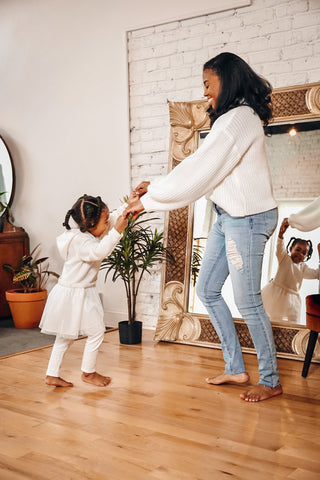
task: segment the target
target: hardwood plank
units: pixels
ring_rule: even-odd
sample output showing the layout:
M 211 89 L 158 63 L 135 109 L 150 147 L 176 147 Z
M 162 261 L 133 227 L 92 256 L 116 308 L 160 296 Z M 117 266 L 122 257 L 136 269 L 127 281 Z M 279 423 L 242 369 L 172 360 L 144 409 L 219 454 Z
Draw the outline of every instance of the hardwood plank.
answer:
M 320 480 L 320 458 L 318 454 L 320 442 L 319 422 L 320 414 L 320 366 L 314 365 L 306 379 L 301 376 L 302 362 L 279 359 L 279 366 L 284 392 L 283 396 L 255 404 L 245 402 L 238 398 L 244 387 L 234 385 L 214 386 L 206 384 L 205 377 L 221 372 L 224 367 L 221 350 L 166 343 L 153 344 L 153 332 L 144 330 L 142 345 L 120 346 L 117 331 L 107 332 L 98 359 L 98 371 L 112 377 L 112 383 L 106 388 L 99 388 L 82 382 L 80 368 L 85 339 L 75 341 L 65 356 L 62 376 L 76 385 L 72 388 L 53 388 L 43 384 L 51 347 L 0 359 L 0 480 L 94 479 L 123 480 L 221 480 L 233 478 L 239 480 Z M 253 382 L 258 381 L 256 356 L 245 353 L 245 361 Z

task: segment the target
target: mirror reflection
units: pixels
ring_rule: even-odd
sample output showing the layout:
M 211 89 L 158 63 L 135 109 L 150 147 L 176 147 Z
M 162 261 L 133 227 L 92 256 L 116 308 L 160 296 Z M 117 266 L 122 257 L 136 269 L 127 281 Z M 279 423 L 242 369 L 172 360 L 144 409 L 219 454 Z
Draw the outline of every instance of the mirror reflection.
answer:
M 267 131 L 266 142 L 267 153 L 274 186 L 275 196 L 279 206 L 279 214 L 278 225 L 273 235 L 267 243 L 264 257 L 261 287 L 265 286 L 275 277 L 278 267 L 278 261 L 276 255 L 277 240 L 280 226 L 284 218 L 289 217 L 291 213 L 297 213 L 311 203 L 316 197 L 315 192 L 320 192 L 319 166 L 320 146 L 320 120 L 310 122 L 302 122 L 296 125 L 288 124 L 270 125 Z M 216 218 L 212 203 L 203 197 L 194 203 L 193 216 L 193 244 L 190 275 L 188 311 L 197 314 L 207 314 L 206 310 L 196 295 L 196 285 L 197 275 L 201 266 L 201 261 L 208 235 Z M 306 263 L 309 268 L 317 269 L 319 265 L 319 259 L 317 246 L 320 241 L 319 228 L 310 232 L 304 232 L 288 227 L 284 235 L 284 244 L 286 247 L 292 236 L 312 241 L 313 253 L 311 257 Z M 290 323 L 305 324 L 305 296 L 319 292 L 319 279 L 303 279 L 299 294 L 302 303 L 300 313 L 294 321 L 290 317 Z M 234 318 L 242 318 L 234 302 L 230 276 L 222 289 L 222 293 Z M 203 140 L 208 132 L 204 131 L 199 133 L 199 145 Z M 287 316 L 277 318 L 277 322 L 282 321 L 289 323 Z
M 13 192 L 13 169 L 11 159 L 7 148 L 2 138 L 0 136 L 0 202 L 4 205 L 10 204 L 11 199 Z M 0 216 L 3 215 L 5 210 L 0 211 Z

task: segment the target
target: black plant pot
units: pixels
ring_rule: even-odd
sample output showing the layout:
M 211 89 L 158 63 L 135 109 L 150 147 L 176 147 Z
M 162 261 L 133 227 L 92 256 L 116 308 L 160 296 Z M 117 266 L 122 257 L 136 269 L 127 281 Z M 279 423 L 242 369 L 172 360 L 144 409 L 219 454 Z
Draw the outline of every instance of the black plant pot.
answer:
M 119 329 L 120 344 L 137 344 L 141 343 L 142 335 L 142 322 L 140 321 L 136 321 L 132 324 L 129 324 L 128 321 L 122 321 L 118 323 Z

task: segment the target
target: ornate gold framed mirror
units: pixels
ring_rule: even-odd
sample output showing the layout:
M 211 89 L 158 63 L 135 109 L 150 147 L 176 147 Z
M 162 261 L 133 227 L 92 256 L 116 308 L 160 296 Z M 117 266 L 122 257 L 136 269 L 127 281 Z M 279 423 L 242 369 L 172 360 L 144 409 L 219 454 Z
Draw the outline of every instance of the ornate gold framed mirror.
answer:
M 206 313 L 195 311 L 190 307 L 194 293 L 192 288 L 194 271 L 194 231 L 195 204 L 168 212 L 165 218 L 165 242 L 175 256 L 175 264 L 164 264 L 162 270 L 160 304 L 160 312 L 154 339 L 156 341 L 166 341 L 220 349 L 220 341 Z M 171 131 L 168 170 L 172 169 L 197 149 L 202 137 L 210 129 L 209 120 L 206 111 L 208 103 L 204 100 L 186 102 L 170 102 L 169 107 Z M 274 89 L 272 93 L 273 115 L 272 125 L 279 125 L 320 121 L 320 82 L 310 84 Z M 304 360 L 309 331 L 303 323 L 291 323 L 281 321 L 272 325 L 278 357 L 293 359 Z M 252 341 L 245 323 L 232 312 L 243 351 L 249 353 L 255 353 Z M 299 194 L 305 202 L 310 202 L 319 195 L 319 185 L 313 183 L 314 191 L 310 189 Z M 313 361 L 320 363 L 320 348 L 319 343 L 315 350 Z M 319 149 L 313 157 L 319 166 L 320 145 L 318 142 Z M 319 131 L 315 131 L 312 138 L 320 139 Z M 311 167 L 310 176 L 315 177 Z

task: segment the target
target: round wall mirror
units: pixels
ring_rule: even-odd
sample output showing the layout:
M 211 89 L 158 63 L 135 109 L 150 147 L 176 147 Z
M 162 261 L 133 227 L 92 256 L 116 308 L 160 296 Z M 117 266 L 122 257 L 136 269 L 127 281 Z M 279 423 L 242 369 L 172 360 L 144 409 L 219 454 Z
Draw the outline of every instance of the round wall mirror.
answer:
M 11 205 L 13 199 L 14 189 L 14 172 L 13 165 L 9 151 L 2 137 L 0 135 L 0 201 L 3 206 Z M 0 217 L 5 213 L 5 209 L 0 209 Z

